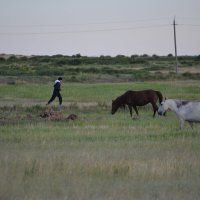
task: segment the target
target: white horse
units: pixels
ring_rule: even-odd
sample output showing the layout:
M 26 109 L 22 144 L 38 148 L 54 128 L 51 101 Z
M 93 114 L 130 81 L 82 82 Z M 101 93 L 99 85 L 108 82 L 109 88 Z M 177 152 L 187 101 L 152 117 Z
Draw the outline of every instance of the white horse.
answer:
M 164 115 L 167 110 L 169 109 L 175 112 L 179 120 L 180 128 L 181 129 L 183 128 L 184 124 L 185 120 L 186 121 L 190 124 L 191 128 L 193 128 L 193 123 L 196 122 L 200 122 L 200 102 L 183 101 L 179 100 L 169 99 L 162 102 L 161 103 L 158 110 L 158 114 L 160 115 Z

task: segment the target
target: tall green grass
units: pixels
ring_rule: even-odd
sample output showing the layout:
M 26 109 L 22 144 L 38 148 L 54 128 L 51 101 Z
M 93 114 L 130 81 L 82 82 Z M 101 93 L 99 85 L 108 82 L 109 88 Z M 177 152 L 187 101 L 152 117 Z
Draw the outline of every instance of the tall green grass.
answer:
M 110 100 L 131 88 L 138 90 L 149 88 L 160 90 L 168 97 L 188 99 L 198 99 L 199 82 L 159 82 L 150 82 L 148 83 L 110 84 L 64 84 L 62 92 L 65 101 L 73 103 L 72 105 L 66 105 L 62 108 L 57 108 L 56 101 L 53 108 L 61 111 L 66 116 L 71 113 L 76 113 L 80 118 L 76 121 L 50 121 L 39 117 L 40 109 L 44 110 L 45 93 L 52 89 L 52 85 L 43 85 L 35 88 L 36 84 L 18 85 L 0 85 L 1 91 L 0 102 L 4 102 L 10 94 L 10 101 L 6 106 L 1 106 L 0 120 L 9 120 L 0 126 L 0 199 L 18 199 L 22 200 L 31 199 L 67 199 L 71 200 L 84 199 L 106 199 L 119 200 L 124 199 L 128 200 L 137 199 L 174 199 L 189 200 L 198 199 L 200 195 L 200 161 L 199 157 L 200 149 L 200 136 L 199 125 L 196 124 L 193 131 L 187 123 L 182 131 L 178 129 L 178 121 L 174 113 L 168 112 L 166 117 L 152 117 L 153 113 L 150 105 L 139 109 L 139 118 L 131 119 L 128 110 L 120 110 L 114 115 L 110 115 Z M 32 103 L 36 102 L 38 106 L 24 105 L 24 96 Z M 88 103 L 86 107 L 79 107 L 79 102 Z M 19 105 L 15 105 L 17 97 Z M 97 101 L 97 105 L 89 104 Z M 14 123 L 6 123 L 10 121 L 14 120 Z

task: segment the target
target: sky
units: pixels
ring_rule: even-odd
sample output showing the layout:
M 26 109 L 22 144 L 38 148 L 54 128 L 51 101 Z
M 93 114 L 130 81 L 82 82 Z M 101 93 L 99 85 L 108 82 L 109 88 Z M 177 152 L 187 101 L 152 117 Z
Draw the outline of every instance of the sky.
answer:
M 178 55 L 200 55 L 200 0 L 0 0 L 0 54 L 37 55 L 55 55 L 59 54 L 66 55 L 71 55 L 80 54 L 86 56 L 99 56 L 103 55 L 107 56 L 126 55 L 126 56 L 147 54 L 150 55 L 163 55 L 174 54 L 174 38 L 173 21 L 175 17 L 176 23 L 176 33 L 177 49 Z

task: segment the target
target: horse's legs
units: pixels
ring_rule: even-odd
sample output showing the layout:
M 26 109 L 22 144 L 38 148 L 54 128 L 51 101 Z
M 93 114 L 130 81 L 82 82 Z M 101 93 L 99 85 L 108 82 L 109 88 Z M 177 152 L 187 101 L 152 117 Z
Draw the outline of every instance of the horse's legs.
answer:
M 193 122 L 189 121 L 187 122 L 189 123 L 191 128 L 193 129 Z
M 123 108 L 125 111 L 125 104 L 123 104 Z
M 133 106 L 134 109 L 137 115 L 139 115 L 138 110 L 136 106 Z
M 132 116 L 132 107 L 133 106 L 129 105 L 128 106 L 130 112 L 131 118 Z
M 185 119 L 179 118 L 180 128 L 181 130 L 183 128 L 184 124 L 184 120 Z
M 158 109 L 158 105 L 157 107 L 156 103 L 153 102 L 152 104 L 151 102 L 153 109 L 154 112 L 153 117 L 155 117 L 156 112 Z

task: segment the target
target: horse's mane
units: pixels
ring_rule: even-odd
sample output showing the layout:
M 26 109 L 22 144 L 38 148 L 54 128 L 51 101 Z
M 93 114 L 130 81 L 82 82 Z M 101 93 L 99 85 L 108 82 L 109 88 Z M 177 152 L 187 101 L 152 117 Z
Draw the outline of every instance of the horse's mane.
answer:
M 123 104 L 124 100 L 125 99 L 124 94 L 116 98 L 113 102 L 117 104 L 121 104 L 119 105 Z
M 183 100 L 176 100 L 178 99 L 174 100 L 176 104 L 177 108 L 181 108 L 180 107 L 185 105 L 189 103 L 189 101 Z
M 178 109 L 183 106 L 187 105 L 190 101 L 183 100 L 175 99 L 167 99 L 168 102 L 172 102 L 176 104 L 175 105 L 177 108 Z

